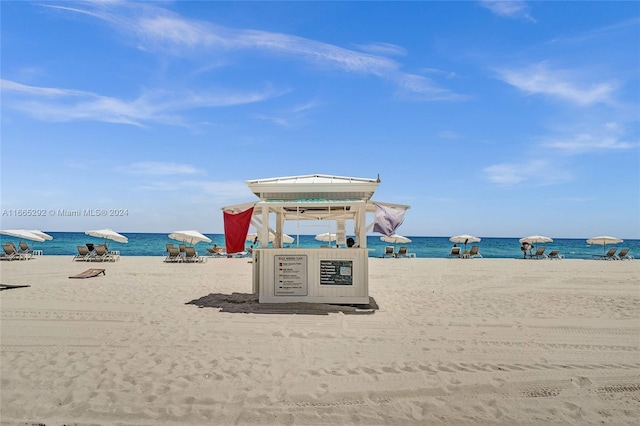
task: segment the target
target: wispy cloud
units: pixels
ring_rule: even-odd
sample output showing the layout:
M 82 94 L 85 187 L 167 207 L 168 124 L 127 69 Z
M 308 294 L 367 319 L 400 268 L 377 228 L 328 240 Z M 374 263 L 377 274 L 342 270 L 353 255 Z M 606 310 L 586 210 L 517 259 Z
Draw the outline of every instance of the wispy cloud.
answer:
M 116 170 L 123 173 L 131 174 L 152 176 L 173 175 L 185 175 L 202 174 L 205 172 L 192 165 L 169 162 L 158 162 L 149 161 L 145 162 L 137 162 L 128 164 L 128 165 L 117 167 Z
M 416 100 L 441 101 L 460 101 L 469 100 L 469 96 L 455 93 L 444 88 L 436 84 L 430 79 L 423 76 L 412 74 L 403 74 L 397 76 L 396 81 L 398 88 L 396 94 L 402 98 Z
M 405 56 L 407 53 L 406 49 L 400 46 L 389 43 L 379 42 L 377 43 L 372 43 L 364 45 L 356 45 L 356 47 L 365 52 L 378 55 L 393 56 Z
M 133 36 L 137 47 L 147 51 L 159 51 L 175 55 L 205 58 L 205 52 L 216 53 L 217 67 L 220 62 L 219 55 L 231 51 L 252 50 L 275 53 L 279 57 L 287 56 L 294 59 L 347 72 L 374 75 L 397 83 L 403 91 L 414 92 L 424 100 L 447 100 L 463 98 L 429 80 L 402 71 L 400 63 L 385 56 L 390 55 L 398 56 L 406 53 L 402 47 L 384 42 L 378 42 L 359 46 L 363 52 L 293 35 L 250 29 L 236 29 L 224 27 L 213 23 L 185 18 L 167 10 L 150 4 L 114 2 L 109 8 L 109 3 L 102 3 L 97 6 L 92 3 L 84 3 L 80 6 L 74 7 L 48 6 L 73 12 L 84 13 L 100 19 Z
M 4 94 L 14 96 L 4 98 L 5 105 L 45 121 L 62 122 L 82 120 L 129 124 L 143 127 L 145 122 L 159 122 L 177 124 L 182 124 L 179 112 L 198 108 L 232 106 L 259 102 L 284 94 L 270 87 L 252 92 L 233 92 L 228 90 L 195 92 L 189 91 L 169 91 L 165 90 L 147 91 L 131 101 L 70 89 L 30 86 L 7 80 L 1 80 L 1 89 Z
M 498 70 L 499 78 L 505 82 L 525 92 L 535 95 L 539 94 L 562 99 L 581 106 L 588 106 L 599 103 L 610 103 L 612 94 L 618 86 L 611 82 L 603 82 L 595 84 L 583 83 L 581 88 L 578 82 L 587 78 L 579 72 L 567 70 L 551 70 L 544 62 L 536 65 L 521 69 L 504 69 Z
M 550 160 L 542 159 L 534 159 L 523 162 L 516 162 L 495 164 L 482 169 L 488 180 L 494 183 L 506 186 L 513 186 L 527 182 L 538 186 L 549 185 L 569 180 L 571 179 L 571 174 L 561 169 Z
M 502 17 L 518 19 L 523 19 L 532 22 L 536 22 L 535 18 L 531 15 L 527 2 L 520 0 L 479 0 L 480 5 L 488 9 L 495 14 Z
M 219 203 L 236 202 L 240 200 L 245 201 L 252 199 L 252 194 L 244 181 L 216 181 L 200 180 L 178 179 L 173 179 L 170 181 L 154 180 L 153 182 L 141 183 L 133 189 L 143 191 L 166 192 L 179 192 L 187 196 L 195 195 L 199 197 L 206 196 L 208 201 L 214 201 Z
M 638 148 L 640 144 L 638 141 L 633 142 L 624 140 L 625 136 L 626 138 L 624 127 L 618 123 L 612 122 L 607 122 L 600 126 L 593 129 L 586 128 L 584 132 L 571 134 L 566 136 L 553 136 L 542 142 L 542 146 L 557 149 L 569 155 L 574 155 L 596 151 L 627 150 Z

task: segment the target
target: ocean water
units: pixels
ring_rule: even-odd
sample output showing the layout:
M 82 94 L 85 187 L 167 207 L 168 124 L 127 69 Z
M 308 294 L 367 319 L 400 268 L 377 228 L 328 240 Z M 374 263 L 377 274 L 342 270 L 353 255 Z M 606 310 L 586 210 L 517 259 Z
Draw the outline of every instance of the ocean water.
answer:
M 129 242 L 125 244 L 112 241 L 106 241 L 110 250 L 119 250 L 122 256 L 165 256 L 165 244 L 170 243 L 177 245 L 176 241 L 169 239 L 167 233 L 121 233 L 129 238 Z M 66 255 L 73 256 L 78 253 L 76 246 L 88 243 L 101 244 L 104 240 L 88 236 L 81 232 L 45 232 L 53 237 L 52 241 L 38 242 L 26 241 L 32 249 L 42 250 L 44 255 Z M 420 258 L 446 258 L 450 252 L 452 244 L 447 237 L 438 237 L 408 236 L 413 242 L 406 244 L 397 244 L 395 251 L 402 245 L 407 246 L 409 252 Z M 603 247 L 598 245 L 587 245 L 586 239 L 554 239 L 553 243 L 539 244 L 546 248 L 545 253 L 557 250 L 568 259 L 591 259 L 593 254 L 604 254 Z M 482 241 L 477 243 L 484 258 L 522 258 L 518 238 L 500 238 L 482 237 Z M 386 245 L 391 245 L 380 240 L 380 235 L 367 236 L 367 245 L 370 250 L 370 257 L 381 257 Z M 297 240 L 288 247 L 320 247 L 323 243 L 316 240 L 313 235 L 290 235 Z M 205 234 L 213 241 L 209 243 L 201 243 L 194 245 L 200 254 L 206 254 L 206 247 L 212 247 L 214 243 L 222 247 L 225 243 L 224 234 Z M 630 248 L 629 254 L 640 259 L 640 240 L 624 240 L 624 242 L 616 245 L 619 249 Z M 17 238 L 0 235 L 0 242 L 4 243 L 9 241 L 18 242 Z M 607 250 L 615 246 L 605 246 Z M 463 247 L 463 243 L 457 245 Z

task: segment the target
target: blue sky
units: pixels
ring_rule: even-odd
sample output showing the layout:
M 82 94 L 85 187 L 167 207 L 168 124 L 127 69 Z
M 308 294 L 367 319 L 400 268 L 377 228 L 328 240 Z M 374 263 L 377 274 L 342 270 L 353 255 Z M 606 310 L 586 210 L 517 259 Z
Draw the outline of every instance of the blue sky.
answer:
M 95 1 L 81 2 L 2 2 L 1 227 L 69 231 L 108 227 L 121 232 L 170 232 L 179 228 L 211 233 L 223 232 L 222 206 L 254 200 L 244 181 L 251 179 L 312 174 L 382 178 L 374 199 L 412 205 L 398 234 L 421 236 L 445 236 L 468 233 L 480 236 L 519 237 L 534 234 L 572 238 L 608 235 L 640 239 L 640 3 L 636 2 L 146 2 Z M 45 210 L 126 209 L 126 217 L 16 216 L 21 209 Z

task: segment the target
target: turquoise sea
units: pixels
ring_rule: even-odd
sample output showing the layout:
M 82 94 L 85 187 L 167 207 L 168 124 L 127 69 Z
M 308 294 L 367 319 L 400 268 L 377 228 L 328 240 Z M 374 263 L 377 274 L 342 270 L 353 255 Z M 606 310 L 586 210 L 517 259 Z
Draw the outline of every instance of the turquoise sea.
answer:
M 111 241 L 107 241 L 110 250 L 119 250 L 122 256 L 164 256 L 165 244 L 177 242 L 168 238 L 166 233 L 123 233 L 128 239 L 128 243 L 124 244 Z M 104 240 L 86 235 L 82 232 L 45 232 L 53 237 L 52 241 L 38 242 L 27 241 L 32 249 L 42 250 L 44 255 L 77 255 L 76 246 L 88 243 L 100 244 Z M 406 244 L 408 251 L 420 258 L 446 258 L 452 246 L 449 237 L 439 237 L 409 236 L 413 242 Z M 568 259 L 591 259 L 593 254 L 603 254 L 603 247 L 598 245 L 587 245 L 586 239 L 557 239 L 541 246 L 546 247 L 546 253 L 556 249 Z M 481 237 L 482 241 L 477 243 L 484 258 L 522 258 L 518 238 L 501 238 Z M 370 257 L 381 257 L 385 247 L 391 244 L 381 241 L 379 235 L 372 235 L 367 237 L 367 245 L 370 250 Z M 316 240 L 313 235 L 290 235 L 297 240 L 288 247 L 320 247 L 322 243 Z M 206 247 L 212 247 L 214 243 L 225 246 L 224 234 L 206 234 L 213 243 L 200 243 L 195 246 L 199 254 L 206 254 Z M 624 240 L 624 242 L 616 245 L 619 249 L 630 248 L 629 254 L 640 259 L 640 240 Z M 17 244 L 17 238 L 0 235 L 0 242 L 12 241 Z M 396 251 L 402 245 L 397 243 Z M 606 246 L 607 250 L 614 246 Z

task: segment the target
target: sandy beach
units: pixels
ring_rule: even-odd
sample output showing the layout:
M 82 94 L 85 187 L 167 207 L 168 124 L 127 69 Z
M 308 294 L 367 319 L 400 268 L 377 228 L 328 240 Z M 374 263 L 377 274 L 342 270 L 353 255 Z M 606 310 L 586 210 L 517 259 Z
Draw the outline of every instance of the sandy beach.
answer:
M 1 291 L 1 420 L 3 425 L 45 424 L 50 425 L 211 425 L 294 424 L 298 425 L 511 424 L 637 424 L 640 417 L 640 261 L 473 259 L 369 259 L 371 307 L 365 308 L 341 307 L 259 306 L 251 296 L 251 266 L 246 259 L 212 259 L 202 264 L 164 264 L 161 257 L 124 257 L 117 263 L 71 262 L 71 256 L 44 256 L 33 260 L 0 262 L 1 283 L 31 286 Z M 104 268 L 107 275 L 86 279 L 68 279 L 88 268 Z

